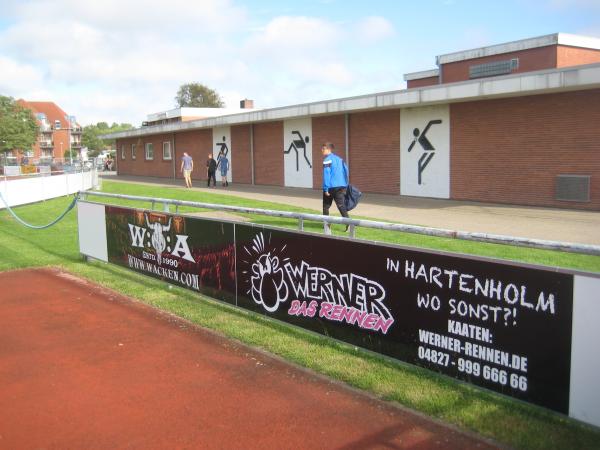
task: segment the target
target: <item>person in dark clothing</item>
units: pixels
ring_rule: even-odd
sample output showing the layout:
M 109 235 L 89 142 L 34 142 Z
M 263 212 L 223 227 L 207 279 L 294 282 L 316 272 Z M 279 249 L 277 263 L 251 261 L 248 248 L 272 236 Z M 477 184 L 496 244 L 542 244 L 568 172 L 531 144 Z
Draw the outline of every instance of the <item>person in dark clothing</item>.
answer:
M 334 147 L 333 143 L 325 143 L 322 147 L 322 153 L 324 157 L 323 164 L 323 215 L 329 215 L 329 210 L 334 200 L 341 215 L 346 218 L 349 217 L 344 200 L 348 183 L 348 170 L 344 161 L 338 156 L 333 153 Z M 346 230 L 349 228 L 346 225 Z
M 216 175 L 217 163 L 214 159 L 212 153 L 208 154 L 208 159 L 206 163 L 208 180 L 207 178 L 207 187 L 210 187 L 210 182 L 212 178 L 213 181 L 213 187 L 217 186 L 216 185 Z

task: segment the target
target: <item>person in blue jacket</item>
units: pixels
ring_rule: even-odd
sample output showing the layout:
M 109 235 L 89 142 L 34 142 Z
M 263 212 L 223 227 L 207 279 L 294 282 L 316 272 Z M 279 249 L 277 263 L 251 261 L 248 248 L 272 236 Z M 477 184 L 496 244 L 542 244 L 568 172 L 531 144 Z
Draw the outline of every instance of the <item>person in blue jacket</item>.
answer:
M 333 153 L 334 147 L 332 143 L 326 142 L 321 149 L 324 157 L 323 164 L 323 215 L 329 215 L 329 210 L 334 200 L 341 215 L 346 218 L 349 217 L 344 200 L 348 183 L 348 170 L 346 164 L 340 157 Z

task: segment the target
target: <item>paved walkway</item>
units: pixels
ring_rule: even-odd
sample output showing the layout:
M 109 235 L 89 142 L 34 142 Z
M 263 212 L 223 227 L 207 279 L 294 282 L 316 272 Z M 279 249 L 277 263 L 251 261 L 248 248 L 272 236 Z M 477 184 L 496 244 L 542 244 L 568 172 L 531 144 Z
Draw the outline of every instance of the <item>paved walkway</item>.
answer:
M 472 202 L 409 197 L 381 194 L 365 193 L 361 202 L 353 214 L 365 218 L 463 231 L 480 232 L 530 238 L 600 245 L 600 211 L 588 211 L 506 205 Z M 210 192 L 228 193 L 236 196 L 310 208 L 317 212 L 321 211 L 321 191 L 312 189 L 240 184 L 233 184 L 226 188 L 222 187 L 218 184 L 216 189 L 211 187 Z M 183 180 L 160 178 L 109 175 L 104 178 L 117 181 L 143 183 L 168 186 L 183 186 Z M 196 181 L 196 190 L 209 191 L 205 186 Z

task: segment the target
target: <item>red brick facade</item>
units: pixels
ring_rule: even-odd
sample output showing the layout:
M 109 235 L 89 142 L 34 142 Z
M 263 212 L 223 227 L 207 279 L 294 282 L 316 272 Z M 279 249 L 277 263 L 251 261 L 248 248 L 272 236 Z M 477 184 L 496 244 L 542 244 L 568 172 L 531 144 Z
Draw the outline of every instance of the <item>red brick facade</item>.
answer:
M 600 210 L 600 153 L 598 127 L 600 120 L 600 90 L 587 91 L 534 96 L 454 104 L 450 105 L 451 125 L 451 198 L 480 201 Z M 591 175 L 590 202 L 568 202 L 555 200 L 555 177 L 559 174 Z
M 363 192 L 376 192 L 394 194 L 399 194 L 400 162 L 400 109 L 388 110 L 350 114 L 349 120 L 350 175 L 352 183 L 358 185 Z
M 276 122 L 259 123 L 254 125 L 254 150 L 255 184 L 284 186 L 284 157 L 283 150 L 284 146 L 283 125 L 283 121 L 274 121 Z
M 428 86 L 435 85 L 439 84 L 439 77 L 437 76 L 432 76 L 434 77 L 429 77 L 407 81 L 407 87 L 408 89 Z
M 239 183 L 244 183 L 251 184 L 252 179 L 251 145 L 250 147 L 251 129 L 252 125 L 231 126 L 231 133 L 232 159 L 231 163 L 232 169 L 232 182 Z
M 441 79 L 443 83 L 448 83 L 469 80 L 469 67 L 475 65 L 498 61 L 502 61 L 509 60 L 513 58 L 519 58 L 519 66 L 512 74 L 555 68 L 557 67 L 556 46 L 547 46 L 521 51 L 501 54 L 449 63 L 440 65 L 440 69 Z
M 572 66 L 596 63 L 600 62 L 600 50 L 588 49 L 565 46 L 558 46 L 557 51 L 557 67 L 568 67 Z
M 345 114 L 331 116 L 317 117 L 312 118 L 312 150 L 313 172 L 313 188 L 320 189 L 322 186 L 323 175 L 322 164 L 323 157 L 321 151 L 322 145 L 326 142 L 330 142 L 334 144 L 336 153 L 344 159 L 346 159 L 345 150 L 346 145 L 345 138 Z
M 194 160 L 194 169 L 192 173 L 192 180 L 207 180 L 206 160 L 208 159 L 208 154 L 212 153 L 213 147 L 212 129 L 204 129 L 198 130 L 176 133 L 176 150 L 179 167 L 177 167 L 177 177 L 182 178 L 182 175 L 179 171 L 181 163 L 181 159 L 183 152 L 187 152 Z

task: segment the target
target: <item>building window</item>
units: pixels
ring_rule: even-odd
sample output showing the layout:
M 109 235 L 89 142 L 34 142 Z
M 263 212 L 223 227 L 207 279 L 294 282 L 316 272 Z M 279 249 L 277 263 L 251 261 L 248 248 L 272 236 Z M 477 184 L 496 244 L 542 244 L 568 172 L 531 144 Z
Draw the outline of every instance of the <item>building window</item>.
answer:
M 123 161 L 126 157 L 125 150 L 125 146 L 123 145 L 121 145 L 121 158 Z
M 171 143 L 169 142 L 163 142 L 163 160 L 170 160 L 172 159 L 171 148 Z
M 145 159 L 148 160 L 153 160 L 154 156 L 153 145 L 153 143 L 146 143 L 145 146 Z
M 136 159 L 136 146 L 135 144 L 131 144 L 131 159 L 134 160 Z
M 55 120 L 55 127 L 54 125 L 55 130 L 60 130 L 61 128 L 61 124 L 60 120 Z

